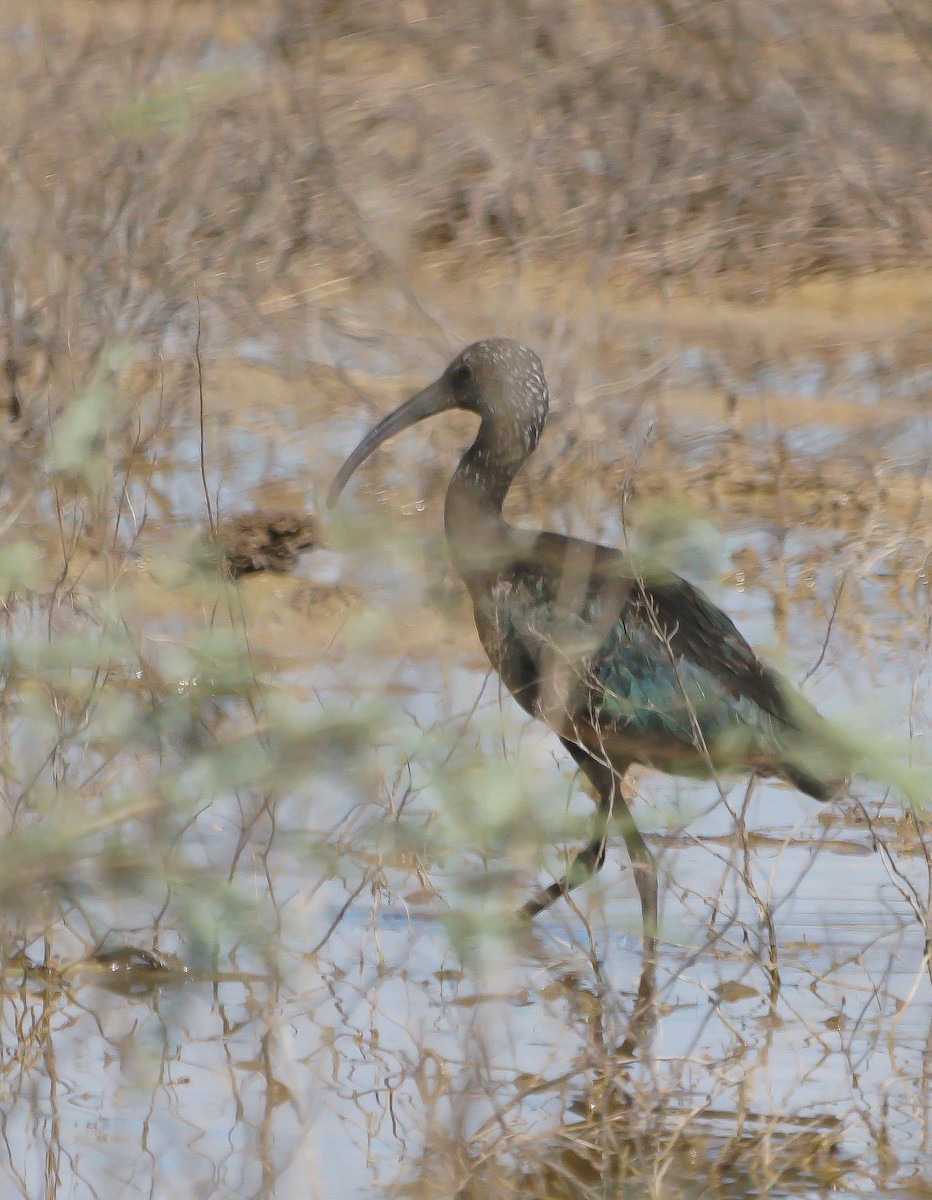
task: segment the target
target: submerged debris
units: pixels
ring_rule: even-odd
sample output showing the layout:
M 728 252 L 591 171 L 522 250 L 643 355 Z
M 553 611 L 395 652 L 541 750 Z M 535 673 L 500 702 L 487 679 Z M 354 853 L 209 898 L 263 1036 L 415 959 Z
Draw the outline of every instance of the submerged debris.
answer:
M 98 951 L 71 969 L 87 977 L 92 982 L 111 991 L 130 996 L 140 996 L 156 993 L 166 986 L 179 986 L 185 983 L 189 974 L 189 968 L 174 955 L 163 955 L 157 951 L 123 944 L 110 950 Z
M 262 571 L 286 572 L 293 568 L 301 551 L 317 545 L 319 538 L 318 524 L 314 518 L 305 514 L 284 511 L 244 513 L 225 523 L 220 529 L 218 540 L 223 568 L 234 578 Z
M 117 948 L 95 953 L 86 961 L 114 973 L 120 972 L 153 971 L 167 971 L 173 968 L 168 960 L 156 951 L 130 946 L 121 946 Z
M 859 1164 L 843 1151 L 845 1125 L 835 1116 L 768 1115 L 745 1109 L 669 1110 L 650 1114 L 610 1103 L 592 1112 L 586 1097 L 572 1107 L 584 1118 L 567 1124 L 560 1132 L 523 1149 L 523 1160 L 514 1167 L 503 1154 L 484 1152 L 469 1163 L 469 1177 L 455 1193 L 457 1200 L 472 1200 L 493 1194 L 513 1196 L 546 1196 L 550 1200 L 577 1200 L 594 1195 L 662 1195 L 665 1200 L 687 1200 L 699 1194 L 716 1197 L 787 1196 L 834 1189 L 857 1172 Z

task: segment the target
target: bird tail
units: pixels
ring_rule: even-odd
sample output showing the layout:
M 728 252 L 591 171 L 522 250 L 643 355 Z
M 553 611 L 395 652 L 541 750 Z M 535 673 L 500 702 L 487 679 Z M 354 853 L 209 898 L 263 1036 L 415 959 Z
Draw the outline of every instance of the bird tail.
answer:
M 932 768 L 910 764 L 906 749 L 891 747 L 868 734 L 843 729 L 822 717 L 794 688 L 792 694 L 786 697 L 790 724 L 781 737 L 782 760 L 776 773 L 810 796 L 821 801 L 831 800 L 841 793 L 856 775 L 895 789 L 909 806 L 917 810 L 927 810 L 932 802 Z
M 781 772 L 782 777 L 803 793 L 821 802 L 828 802 L 843 792 L 850 782 L 850 776 L 835 775 L 820 776 L 791 764 L 786 764 Z

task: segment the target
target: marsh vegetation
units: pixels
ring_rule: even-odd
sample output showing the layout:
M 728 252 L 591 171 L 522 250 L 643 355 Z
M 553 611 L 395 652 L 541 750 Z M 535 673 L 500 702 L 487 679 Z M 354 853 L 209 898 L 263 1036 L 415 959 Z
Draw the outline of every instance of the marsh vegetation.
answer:
M 0 1194 L 4 1196 L 502 1197 L 924 1195 L 930 1178 L 932 837 L 925 816 L 868 780 L 826 808 L 770 782 L 727 792 L 646 772 L 633 780 L 635 814 L 660 861 L 662 904 L 656 1027 L 648 1045 L 626 1054 L 640 955 L 638 894 L 617 846 L 598 881 L 521 932 L 512 914 L 586 837 L 592 805 L 552 735 L 526 720 L 491 675 L 442 540 L 442 491 L 473 426 L 463 413 L 411 433 L 368 463 L 341 513 L 323 517 L 325 485 L 359 436 L 474 338 L 496 333 L 527 341 L 543 358 L 555 399 L 546 437 L 509 498 L 509 519 L 654 554 L 708 591 L 759 649 L 850 733 L 917 765 L 929 764 L 932 512 L 930 394 L 932 23 L 919 0 L 528 3 L 66 0 L 56 5 L 0 2 L 0 457 L 0 818 Z

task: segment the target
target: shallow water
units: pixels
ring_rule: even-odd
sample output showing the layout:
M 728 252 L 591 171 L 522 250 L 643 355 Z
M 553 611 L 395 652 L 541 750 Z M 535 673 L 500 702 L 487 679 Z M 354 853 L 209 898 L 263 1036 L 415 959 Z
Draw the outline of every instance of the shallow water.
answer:
M 0 234 L 0 1198 L 210 1197 L 592 1200 L 930 1195 L 930 829 L 871 781 L 826 807 L 770 782 L 727 790 L 642 773 L 633 806 L 661 864 L 663 919 L 654 1027 L 632 1021 L 642 958 L 637 895 L 618 834 L 599 879 L 519 932 L 512 913 L 586 838 L 593 808 L 552 735 L 519 712 L 491 675 L 441 537 L 442 493 L 474 418 L 451 413 L 387 446 L 353 479 L 337 514 L 322 516 L 326 483 L 360 435 L 471 340 L 516 336 L 541 353 L 554 396 L 546 438 L 508 500 L 512 520 L 645 550 L 698 582 L 820 707 L 876 750 L 929 762 L 932 526 L 929 226 L 922 135 L 930 117 L 924 23 L 893 5 L 681 5 L 677 21 L 631 4 L 317 4 L 180 3 L 176 0 L 62 0 L 57 4 L 0 3 L 3 123 Z M 318 515 L 324 538 L 290 575 L 221 579 L 207 520 L 255 510 Z
M 696 1181 L 717 1196 L 908 1195 L 928 1186 L 932 998 L 924 954 L 930 876 L 913 827 L 890 833 L 902 810 L 871 783 L 854 787 L 890 847 L 899 882 L 851 799 L 824 809 L 780 785 L 757 784 L 746 810 L 749 878 L 774 923 L 780 988 L 769 973 L 766 921 L 739 874 L 745 852 L 715 788 L 643 774 L 634 813 L 652 835 L 664 885 L 657 1028 L 634 1064 L 620 1058 L 640 969 L 639 908 L 619 837 L 597 884 L 544 916 L 525 940 L 501 920 L 537 878 L 538 852 L 516 836 L 528 820 L 544 823 L 547 875 L 583 835 L 591 807 L 548 731 L 531 725 L 491 680 L 439 537 L 440 498 L 457 430 L 419 431 L 387 448 L 359 475 L 327 549 L 309 552 L 295 577 L 245 579 L 238 592 L 252 653 L 272 687 L 308 714 L 379 711 L 367 753 L 315 765 L 282 783 L 268 811 L 257 794 L 220 783 L 183 831 L 190 862 L 233 878 L 264 903 L 262 934 L 274 946 L 277 975 L 248 937 L 197 947 L 153 901 L 115 904 L 90 883 L 76 899 L 70 922 L 45 931 L 60 964 L 82 957 L 89 931 L 178 955 L 193 968 L 185 977 L 119 979 L 7 969 L 2 989 L 4 1195 L 363 1197 L 396 1188 L 412 1194 L 453 1194 L 490 1163 L 523 1194 L 590 1195 L 593 1145 L 605 1170 L 676 1197 Z M 856 513 L 790 472 L 783 491 L 720 500 L 694 489 L 683 534 L 668 550 L 767 654 L 800 679 L 818 662 L 807 690 L 827 712 L 866 731 L 928 737 L 928 509 L 895 500 Z M 303 399 L 273 410 L 251 398 L 248 382 L 237 395 L 218 395 L 209 429 L 209 483 L 228 510 L 282 495 L 311 508 L 334 467 L 374 414 Z M 558 410 L 551 445 L 569 447 L 558 462 L 544 444 L 513 504 L 524 520 L 620 543 L 630 529 L 617 487 L 592 482 L 592 455 L 615 454 L 607 432 L 624 424 L 627 396 Z M 126 605 L 154 642 L 184 638 L 204 620 L 201 594 L 160 584 L 160 559 L 179 523 L 203 520 L 198 440 L 180 424 L 148 495 L 151 523 L 120 583 Z M 820 402 L 829 367 L 749 376 L 748 387 L 786 393 L 810 407 L 741 427 L 747 464 L 772 451 L 776 428 L 793 463 L 855 446 L 849 410 Z M 728 417 L 713 393 L 657 396 L 667 449 L 640 468 L 645 498 L 672 481 L 679 501 L 690 470 L 711 460 L 727 481 Z M 929 453 L 929 421 L 917 411 L 894 423 L 904 489 L 921 489 L 906 467 Z M 409 384 L 372 378 L 373 407 L 382 412 Z M 235 731 L 245 715 L 229 697 L 216 702 Z M 869 368 L 858 365 L 857 402 L 870 401 Z M 742 808 L 742 784 L 727 794 L 732 810 Z M 841 579 L 848 581 L 826 641 Z

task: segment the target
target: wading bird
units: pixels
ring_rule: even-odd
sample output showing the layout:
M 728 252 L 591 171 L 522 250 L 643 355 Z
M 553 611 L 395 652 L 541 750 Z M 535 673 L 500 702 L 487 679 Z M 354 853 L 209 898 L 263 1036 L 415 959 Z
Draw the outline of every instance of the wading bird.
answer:
M 641 902 L 646 950 L 652 958 L 657 927 L 657 879 L 653 857 L 622 796 L 621 781 L 632 764 L 643 764 L 670 774 L 709 778 L 735 771 L 782 778 L 817 800 L 829 800 L 845 783 L 840 745 L 829 726 L 789 682 L 760 662 L 730 619 L 682 577 L 641 563 L 626 553 L 576 538 L 512 527 L 501 513 L 511 482 L 539 443 L 548 412 L 550 394 L 537 354 L 515 341 L 490 338 L 465 348 L 439 378 L 375 426 L 342 465 L 329 490 L 328 505 L 333 505 L 358 466 L 388 438 L 431 416 L 455 408 L 480 417 L 478 434 L 456 469 L 445 497 L 445 530 L 452 557 L 472 599 L 479 638 L 495 670 L 522 708 L 552 728 L 596 791 L 598 810 L 592 838 L 574 859 L 564 877 L 538 893 L 520 911 L 530 919 L 598 871 L 604 860 L 610 819 L 617 819 L 630 857 Z

